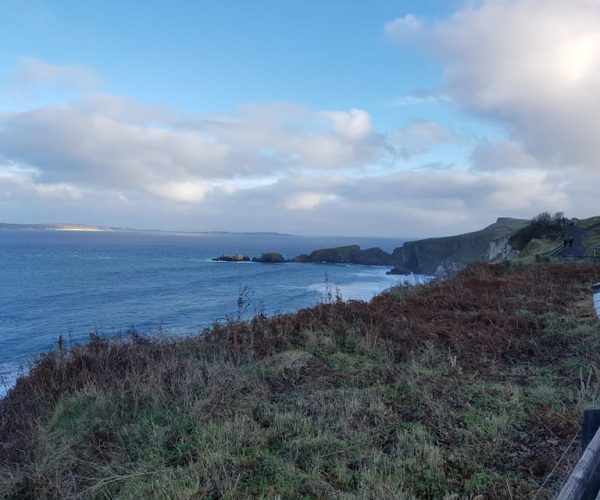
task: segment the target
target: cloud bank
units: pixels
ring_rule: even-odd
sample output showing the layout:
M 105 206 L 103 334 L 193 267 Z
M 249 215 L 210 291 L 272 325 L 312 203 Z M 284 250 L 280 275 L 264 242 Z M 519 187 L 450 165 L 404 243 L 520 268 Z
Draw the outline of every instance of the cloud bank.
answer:
M 466 111 L 502 124 L 513 139 L 547 167 L 578 167 L 596 171 L 600 154 L 600 146 L 596 131 L 600 125 L 600 5 L 597 0 L 488 0 L 456 12 L 451 18 L 434 24 L 404 16 L 386 25 L 386 33 L 410 35 L 410 40 L 443 64 L 445 92 Z
M 317 109 L 291 102 L 241 104 L 234 112 L 197 116 L 98 92 L 100 79 L 91 69 L 74 65 L 62 66 L 32 58 L 20 61 L 20 77 L 25 86 L 51 85 L 79 93 L 64 102 L 18 111 L 0 110 L 0 210 L 3 218 L 23 221 L 56 220 L 183 229 L 271 230 L 318 234 L 356 234 L 416 236 L 448 234 L 484 225 L 500 215 L 529 216 L 543 210 L 564 210 L 571 215 L 592 215 L 599 195 L 600 142 L 596 137 L 600 124 L 600 3 L 595 0 L 488 0 L 470 3 L 444 20 L 432 22 L 408 13 L 383 25 L 384 36 L 400 53 L 408 43 L 441 65 L 444 80 L 437 89 L 394 101 L 394 108 L 407 126 L 381 131 L 368 109 Z M 431 118 L 417 117 L 412 110 L 422 104 L 451 107 L 463 116 L 496 125 L 503 133 L 483 140 L 452 130 Z M 464 157 L 448 159 L 439 152 L 444 148 L 462 148 Z

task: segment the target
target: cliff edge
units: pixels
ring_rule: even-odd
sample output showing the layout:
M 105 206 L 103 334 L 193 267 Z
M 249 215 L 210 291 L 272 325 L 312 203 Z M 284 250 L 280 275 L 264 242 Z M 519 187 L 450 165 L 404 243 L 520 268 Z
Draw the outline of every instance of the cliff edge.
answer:
M 509 239 L 515 232 L 529 224 L 530 220 L 507 218 L 498 218 L 496 222 L 478 231 L 452 236 L 427 239 L 407 242 L 401 247 L 395 249 L 392 254 L 392 260 L 397 272 L 413 272 L 419 274 L 435 274 L 440 266 L 444 266 L 460 264 L 465 265 L 470 262 L 477 261 L 494 261 L 512 257 L 516 254 L 509 243 Z
M 379 248 L 371 248 L 363 250 L 357 245 L 316 250 L 309 254 L 302 254 L 290 260 L 294 262 L 327 263 L 344 263 L 370 265 L 386 265 L 393 266 L 392 274 L 407 274 L 412 273 L 444 276 L 448 274 L 453 274 L 470 262 L 479 261 L 491 262 L 515 257 L 517 253 L 510 245 L 509 238 L 518 231 L 530 224 L 530 220 L 507 218 L 499 218 L 496 222 L 481 230 L 460 235 L 427 239 L 408 242 L 397 248 L 391 254 Z

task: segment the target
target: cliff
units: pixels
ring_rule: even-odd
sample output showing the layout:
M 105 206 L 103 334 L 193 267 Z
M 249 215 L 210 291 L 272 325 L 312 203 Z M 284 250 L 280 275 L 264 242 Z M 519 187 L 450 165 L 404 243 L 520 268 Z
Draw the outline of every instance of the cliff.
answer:
M 327 263 L 345 263 L 371 265 L 394 265 L 393 274 L 403 274 L 412 273 L 433 275 L 438 271 L 442 274 L 461 268 L 468 263 L 476 261 L 485 261 L 490 262 L 515 257 L 516 253 L 509 244 L 509 237 L 520 229 L 528 225 L 530 221 L 510 218 L 499 218 L 495 223 L 479 231 L 453 236 L 420 240 L 405 243 L 390 254 L 379 248 L 371 248 L 363 250 L 357 245 L 316 250 L 308 255 L 302 254 L 290 260 L 294 262 Z
M 479 231 L 448 237 L 432 238 L 404 243 L 402 247 L 397 248 L 393 251 L 392 258 L 393 265 L 401 271 L 412 272 L 420 274 L 434 274 L 439 266 L 448 263 L 466 264 L 475 261 L 489 261 L 500 260 L 514 255 L 508 241 L 509 237 L 521 228 L 529 224 L 528 220 L 505 218 L 499 218 L 495 223 Z

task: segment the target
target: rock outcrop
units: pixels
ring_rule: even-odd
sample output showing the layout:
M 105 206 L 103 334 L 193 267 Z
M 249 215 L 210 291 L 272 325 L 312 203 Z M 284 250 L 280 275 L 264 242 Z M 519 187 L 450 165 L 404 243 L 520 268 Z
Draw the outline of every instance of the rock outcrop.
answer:
M 304 254 L 297 256 L 290 260 L 293 262 L 330 263 L 342 263 L 368 265 L 392 265 L 392 256 L 379 248 L 371 248 L 363 250 L 357 245 L 351 245 L 349 246 L 339 247 L 316 250 L 308 255 Z
M 495 254 L 496 259 L 502 254 L 510 251 L 506 245 L 502 246 L 501 242 L 508 239 L 512 234 L 530 222 L 525 220 L 506 218 L 499 218 L 495 223 L 481 230 L 456 236 L 426 239 L 404 243 L 402 247 L 396 248 L 392 254 L 393 264 L 396 268 L 404 269 L 419 274 L 433 275 L 441 264 L 448 262 L 463 264 L 475 261 L 489 261 L 491 252 Z
M 311 262 L 310 257 L 309 255 L 305 254 L 301 254 L 289 260 L 289 262 L 302 263 L 307 263 Z
M 509 259 L 518 257 L 519 252 L 510 245 L 508 237 L 504 237 L 496 240 L 491 241 L 489 244 L 489 249 L 488 253 L 487 260 L 491 262 Z
M 392 256 L 388 253 L 379 248 L 376 247 L 362 250 L 353 255 L 352 264 L 374 265 L 392 265 Z
M 239 254 L 233 255 L 225 255 L 227 254 L 211 259 L 213 261 L 235 262 L 246 262 L 251 260 L 250 257 L 243 255 Z
M 267 263 L 283 263 L 287 261 L 280 253 L 274 252 L 264 253 L 259 257 L 252 258 L 252 262 Z
M 407 275 L 414 274 L 409 270 L 405 268 L 398 267 L 394 267 L 385 274 L 392 275 Z

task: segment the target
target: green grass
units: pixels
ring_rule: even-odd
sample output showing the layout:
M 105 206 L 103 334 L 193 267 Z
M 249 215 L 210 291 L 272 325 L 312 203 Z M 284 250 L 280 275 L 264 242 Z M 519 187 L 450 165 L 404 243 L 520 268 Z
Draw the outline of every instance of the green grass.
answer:
M 583 243 L 586 249 L 586 255 L 591 256 L 600 256 L 600 229 L 596 228 L 587 231 L 583 239 Z M 594 251 L 593 246 L 599 247 Z
M 537 247 L 545 247 L 548 245 L 544 242 L 553 242 L 553 246 L 558 242 L 562 234 L 562 230 L 557 227 L 549 227 L 532 225 L 528 225 L 520 229 L 510 236 L 509 241 L 510 245 L 516 250 L 523 251 L 527 254 L 533 253 Z
M 522 250 L 519 256 L 520 258 L 535 257 L 535 255 L 542 254 L 548 252 L 552 250 L 556 247 L 559 242 L 556 237 L 555 238 L 547 239 L 534 238 L 530 240 Z
M 600 399 L 600 328 L 592 316 L 587 282 L 600 278 L 600 268 L 591 265 L 507 266 L 473 266 L 451 281 L 384 294 L 368 304 L 359 302 L 326 304 L 294 314 L 217 325 L 203 336 L 177 340 L 132 337 L 128 342 L 93 338 L 90 344 L 42 357 L 0 407 L 0 497 L 43 498 L 78 497 L 112 499 L 157 498 L 187 499 L 202 498 L 431 498 L 529 498 L 539 487 L 576 431 L 583 406 Z M 540 498 L 551 498 L 568 470 L 562 468 L 559 477 L 542 490 Z
M 600 225 L 600 216 L 596 216 L 590 218 L 578 220 L 576 224 L 577 227 L 584 229 L 589 229 L 595 226 L 596 226 Z

